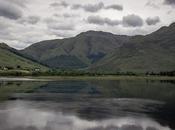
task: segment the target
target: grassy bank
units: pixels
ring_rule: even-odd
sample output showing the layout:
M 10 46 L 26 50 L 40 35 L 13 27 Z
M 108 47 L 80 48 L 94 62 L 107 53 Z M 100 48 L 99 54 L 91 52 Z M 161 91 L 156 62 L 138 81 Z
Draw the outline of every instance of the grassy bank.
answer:
M 14 80 L 19 81 L 27 80 L 30 81 L 51 81 L 68 80 L 154 80 L 152 81 L 156 80 L 160 80 L 164 81 L 169 80 L 175 81 L 175 75 L 174 77 L 166 76 L 115 76 L 108 75 L 104 76 L 22 76 L 20 77 L 8 76 L 5 78 L 1 76 L 0 80 L 5 80 L 9 81 L 11 80 L 16 81 Z

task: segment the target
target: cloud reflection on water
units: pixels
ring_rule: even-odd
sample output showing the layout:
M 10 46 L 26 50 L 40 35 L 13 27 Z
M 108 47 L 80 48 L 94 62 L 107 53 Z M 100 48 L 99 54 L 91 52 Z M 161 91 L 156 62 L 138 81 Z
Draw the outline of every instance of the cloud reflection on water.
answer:
M 126 117 L 122 117 L 110 119 L 98 120 L 88 120 L 79 118 L 75 113 L 66 113 L 66 114 L 56 110 L 50 109 L 44 109 L 42 105 L 38 105 L 37 102 L 30 102 L 30 103 L 23 101 L 13 101 L 15 102 L 10 102 L 3 106 L 3 108 L 1 104 L 0 111 L 0 130 L 172 130 L 168 127 L 161 126 L 158 122 L 146 117 L 138 117 L 140 118 L 130 116 Z M 50 104 L 53 105 L 55 104 Z

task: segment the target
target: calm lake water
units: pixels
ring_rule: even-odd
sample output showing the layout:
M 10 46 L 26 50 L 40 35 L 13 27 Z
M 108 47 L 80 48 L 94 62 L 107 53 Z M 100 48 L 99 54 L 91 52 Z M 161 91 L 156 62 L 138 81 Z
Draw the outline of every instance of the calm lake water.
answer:
M 175 130 L 175 81 L 162 81 L 140 80 L 98 80 L 84 81 L 80 80 L 72 81 L 65 80 L 59 81 L 52 81 L 48 82 L 44 81 L 40 82 L 38 81 L 24 80 L 22 81 L 8 80 L 0 79 L 0 130 Z

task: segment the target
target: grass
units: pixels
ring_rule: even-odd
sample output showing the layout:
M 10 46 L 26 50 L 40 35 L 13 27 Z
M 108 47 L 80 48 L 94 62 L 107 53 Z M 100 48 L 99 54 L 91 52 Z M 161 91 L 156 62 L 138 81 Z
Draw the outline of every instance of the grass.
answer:
M 20 69 L 27 70 L 34 70 L 36 68 L 40 68 L 42 70 L 47 70 L 48 68 L 41 65 L 25 58 L 10 51 L 9 50 L 0 48 L 0 68 L 7 67 L 14 68 L 12 69 L 17 69 L 19 65 L 20 67 Z

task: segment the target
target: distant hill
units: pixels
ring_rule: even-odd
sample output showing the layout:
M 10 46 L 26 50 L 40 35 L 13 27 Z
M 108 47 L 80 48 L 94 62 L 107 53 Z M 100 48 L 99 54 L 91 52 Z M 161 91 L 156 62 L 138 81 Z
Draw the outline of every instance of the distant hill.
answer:
M 20 69 L 32 70 L 37 69 L 44 70 L 47 68 L 35 62 L 30 60 L 23 57 L 22 56 L 18 51 L 14 49 L 9 47 L 9 46 L 4 43 L 0 43 L 0 69 L 4 69 L 6 68 L 11 69 L 22 70 Z
M 163 27 L 157 31 L 148 35 L 144 36 L 132 36 L 116 35 L 109 33 L 92 31 L 84 32 L 80 34 L 75 37 L 64 39 L 58 39 L 39 42 L 32 45 L 21 51 L 23 55 L 46 65 L 52 68 L 58 68 L 85 69 L 91 71 L 114 72 L 124 72 L 128 71 L 137 72 L 151 72 L 168 71 L 175 70 L 175 22 L 168 27 Z

